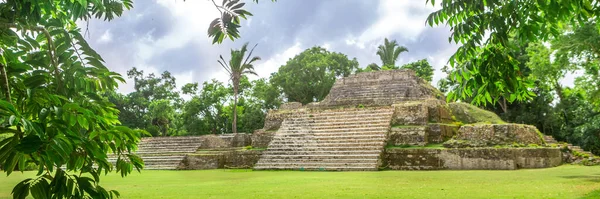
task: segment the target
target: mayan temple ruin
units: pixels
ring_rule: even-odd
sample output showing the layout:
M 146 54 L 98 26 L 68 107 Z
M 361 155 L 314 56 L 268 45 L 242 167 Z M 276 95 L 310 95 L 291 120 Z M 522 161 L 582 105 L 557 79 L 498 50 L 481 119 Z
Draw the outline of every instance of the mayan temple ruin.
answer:
M 494 114 L 465 103 L 446 103 L 444 95 L 410 70 L 389 70 L 354 74 L 337 80 L 324 100 L 304 105 L 296 102 L 286 103 L 277 110 L 270 110 L 266 115 L 264 128 L 249 134 L 212 135 L 191 137 L 143 138 L 138 152 L 146 162 L 147 169 L 205 169 L 228 168 L 252 168 L 256 170 L 315 170 L 338 171 L 374 171 L 384 169 L 407 170 L 472 169 L 498 169 L 541 168 L 557 166 L 574 158 L 565 152 L 552 137 L 542 135 L 534 126 L 506 123 Z M 575 146 L 568 145 L 568 149 L 588 153 Z

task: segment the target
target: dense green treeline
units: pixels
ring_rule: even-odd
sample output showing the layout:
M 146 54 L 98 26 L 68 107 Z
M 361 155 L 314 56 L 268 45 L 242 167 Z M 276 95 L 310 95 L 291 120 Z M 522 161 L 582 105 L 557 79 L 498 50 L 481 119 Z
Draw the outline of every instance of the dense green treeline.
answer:
M 385 64 L 380 68 L 359 68 L 359 64 L 355 57 L 351 59 L 339 52 L 332 52 L 320 47 L 312 47 L 297 55 L 280 68 L 268 78 L 262 78 L 250 81 L 247 73 L 239 75 L 238 87 L 234 90 L 234 81 L 222 82 L 213 79 L 202 83 L 191 83 L 181 86 L 176 84 L 175 78 L 170 72 L 166 71 L 159 75 L 153 74 L 146 74 L 134 67 L 127 72 L 129 78 L 133 79 L 134 91 L 127 94 L 112 92 L 105 93 L 109 100 L 120 110 L 119 119 L 122 124 L 131 128 L 145 130 L 153 136 L 171 136 L 233 133 L 234 115 L 237 115 L 236 131 L 246 133 L 251 133 L 255 130 L 262 128 L 266 112 L 270 109 L 275 109 L 285 102 L 300 102 L 305 104 L 322 100 L 327 96 L 336 79 L 347 76 L 354 73 L 377 70 L 387 70 L 403 68 L 416 70 L 417 74 L 427 80 L 431 81 L 433 74 L 433 69 L 426 59 L 421 60 L 398 67 L 394 65 Z M 383 53 L 387 51 L 397 51 L 407 48 L 398 45 L 394 40 L 390 42 L 386 38 L 386 43 L 380 46 L 378 53 L 384 63 L 397 60 L 401 53 Z M 239 56 L 237 50 L 232 50 L 232 60 Z M 241 62 L 233 62 L 228 62 L 242 66 Z M 183 99 L 184 94 L 190 99 Z M 235 93 L 237 93 L 237 107 L 236 103 Z M 233 71 L 226 67 L 228 72 Z

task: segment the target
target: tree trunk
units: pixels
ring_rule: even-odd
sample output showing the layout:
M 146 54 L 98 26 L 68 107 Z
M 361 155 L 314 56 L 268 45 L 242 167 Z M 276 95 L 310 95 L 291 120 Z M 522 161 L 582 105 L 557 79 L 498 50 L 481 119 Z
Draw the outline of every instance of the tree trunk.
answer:
M 238 86 L 236 85 L 234 85 L 234 101 L 233 114 L 232 131 L 233 133 L 237 133 L 237 102 Z
M 559 100 L 559 102 L 562 102 L 563 100 L 563 91 L 562 87 L 558 82 L 557 80 L 555 83 L 554 81 L 554 88 L 558 96 Z
M 0 62 L 0 71 L 2 78 L 2 86 L 4 90 L 4 94 L 7 102 L 12 103 L 10 91 L 9 82 L 6 70 L 6 67 L 2 64 Z
M 503 112 L 504 113 L 506 114 L 508 110 L 506 109 L 508 108 L 506 102 L 506 98 L 502 97 L 502 99 L 499 104 Z

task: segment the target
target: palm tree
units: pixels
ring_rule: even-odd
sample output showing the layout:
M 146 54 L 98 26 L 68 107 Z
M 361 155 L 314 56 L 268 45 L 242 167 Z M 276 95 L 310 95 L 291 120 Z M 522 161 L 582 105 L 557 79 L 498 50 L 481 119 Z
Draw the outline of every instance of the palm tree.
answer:
M 242 77 L 246 74 L 250 74 L 257 75 L 254 70 L 253 63 L 261 59 L 261 58 L 257 56 L 250 58 L 257 44 L 251 49 L 247 56 L 246 55 L 248 43 L 245 43 L 240 50 L 231 49 L 231 57 L 228 63 L 225 61 L 222 55 L 220 55 L 220 60 L 217 61 L 222 67 L 226 69 L 230 76 L 230 80 L 232 81 L 234 93 L 234 99 L 233 120 L 232 127 L 233 133 L 237 133 L 237 97 L 239 90 L 239 84 Z
M 392 40 L 391 42 L 386 38 L 385 37 L 384 44 L 379 46 L 376 54 L 379 55 L 383 65 L 381 66 L 395 67 L 395 63 L 399 56 L 402 52 L 408 52 L 408 51 L 407 47 L 401 46 L 395 41 L 397 40 Z

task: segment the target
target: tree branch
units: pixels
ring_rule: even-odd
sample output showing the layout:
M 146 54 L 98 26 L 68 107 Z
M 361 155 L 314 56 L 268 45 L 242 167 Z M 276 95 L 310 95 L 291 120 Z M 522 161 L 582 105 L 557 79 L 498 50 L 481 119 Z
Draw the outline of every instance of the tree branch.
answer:
M 61 80 L 59 76 L 59 69 L 55 54 L 54 53 L 54 47 L 51 35 L 49 33 L 44 27 L 38 26 L 17 26 L 16 24 L 10 23 L 0 23 L 0 27 L 10 28 L 14 28 L 18 30 L 23 29 L 33 31 L 41 32 L 45 35 L 48 45 L 48 55 L 50 58 L 52 65 L 54 68 L 54 74 L 57 81 L 57 92 L 61 87 L 62 85 Z

